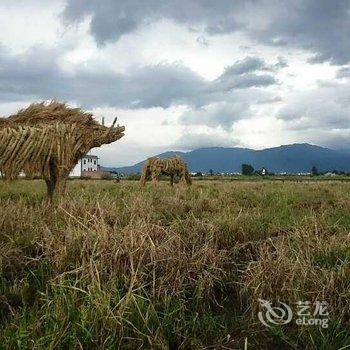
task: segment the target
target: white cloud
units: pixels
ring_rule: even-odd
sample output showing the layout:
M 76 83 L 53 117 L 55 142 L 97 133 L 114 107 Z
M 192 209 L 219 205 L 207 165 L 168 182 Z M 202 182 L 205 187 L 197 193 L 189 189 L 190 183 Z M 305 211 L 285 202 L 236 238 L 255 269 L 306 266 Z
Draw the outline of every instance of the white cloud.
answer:
M 114 144 L 95 150 L 104 165 L 131 164 L 150 155 L 175 148 L 182 149 L 210 146 L 244 146 L 260 148 L 293 142 L 310 142 L 344 148 L 347 142 L 350 107 L 349 40 L 349 3 L 341 0 L 330 1 L 274 0 L 242 1 L 220 0 L 204 2 L 199 0 L 181 1 L 167 0 L 161 3 L 157 1 L 95 1 L 3 0 L 0 4 L 0 115 L 6 116 L 35 100 L 48 99 L 56 97 L 91 110 L 100 118 L 103 114 L 109 121 L 116 113 L 120 118 L 120 123 L 126 126 L 126 137 Z

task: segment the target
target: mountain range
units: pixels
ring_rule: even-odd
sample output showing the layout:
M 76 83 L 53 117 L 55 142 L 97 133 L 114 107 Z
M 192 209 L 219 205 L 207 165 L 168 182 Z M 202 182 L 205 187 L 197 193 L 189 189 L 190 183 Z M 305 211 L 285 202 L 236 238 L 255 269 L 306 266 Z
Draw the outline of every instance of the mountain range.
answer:
M 335 169 L 339 171 L 350 171 L 350 152 L 335 150 L 305 143 L 298 144 L 284 145 L 277 147 L 260 150 L 256 150 L 245 148 L 228 148 L 220 147 L 202 148 L 186 152 L 175 151 L 165 152 L 156 156 L 163 158 L 176 154 L 182 157 L 188 165 L 190 172 L 207 172 L 211 169 L 215 172 L 240 172 L 242 163 L 250 164 L 256 169 L 260 169 L 264 167 L 269 171 L 278 173 L 285 172 L 289 173 L 310 172 L 312 166 L 316 166 L 319 171 L 331 171 Z M 131 166 L 116 168 L 104 168 L 111 171 L 115 171 L 127 174 L 140 172 L 144 161 Z

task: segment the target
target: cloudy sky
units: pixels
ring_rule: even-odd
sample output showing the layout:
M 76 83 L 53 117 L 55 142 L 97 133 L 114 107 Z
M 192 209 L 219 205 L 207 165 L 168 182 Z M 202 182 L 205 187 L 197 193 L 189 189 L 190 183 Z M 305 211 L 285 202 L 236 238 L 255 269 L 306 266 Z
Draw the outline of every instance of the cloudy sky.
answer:
M 190 150 L 194 148 L 216 146 L 262 148 L 297 142 L 307 142 L 335 148 L 350 148 L 350 0 L 54 0 L 0 0 L 0 116 L 7 116 L 34 101 L 56 98 L 92 111 L 99 120 L 103 115 L 108 122 L 117 116 L 120 123 L 126 126 L 126 135 L 122 140 L 94 151 L 100 156 L 102 165 L 127 165 L 142 160 L 146 156 L 169 150 Z

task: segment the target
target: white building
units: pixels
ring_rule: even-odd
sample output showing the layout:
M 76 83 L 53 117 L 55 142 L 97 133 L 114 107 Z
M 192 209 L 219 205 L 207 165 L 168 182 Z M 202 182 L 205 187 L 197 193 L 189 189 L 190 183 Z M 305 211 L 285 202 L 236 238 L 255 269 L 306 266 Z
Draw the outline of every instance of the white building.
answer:
M 100 172 L 99 159 L 97 156 L 91 155 L 87 155 L 80 159 L 75 167 L 70 174 L 70 177 L 80 177 L 96 172 Z

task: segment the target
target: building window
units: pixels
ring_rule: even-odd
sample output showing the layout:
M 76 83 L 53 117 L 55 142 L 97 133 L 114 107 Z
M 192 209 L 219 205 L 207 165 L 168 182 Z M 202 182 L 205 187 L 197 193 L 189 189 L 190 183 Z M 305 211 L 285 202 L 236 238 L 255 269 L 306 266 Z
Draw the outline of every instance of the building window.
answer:
M 94 165 L 96 165 L 96 160 L 94 160 Z
M 84 159 L 84 164 L 86 164 L 86 159 Z

